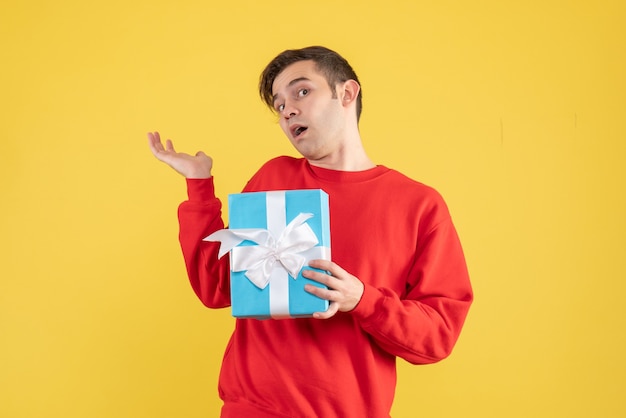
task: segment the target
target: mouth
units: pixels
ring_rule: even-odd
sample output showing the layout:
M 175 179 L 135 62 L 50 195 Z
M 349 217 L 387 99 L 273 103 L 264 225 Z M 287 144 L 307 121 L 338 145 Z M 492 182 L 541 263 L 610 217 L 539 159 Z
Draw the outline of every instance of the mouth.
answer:
M 299 125 L 295 125 L 290 128 L 291 133 L 293 138 L 297 138 L 303 134 L 308 128 L 304 126 Z

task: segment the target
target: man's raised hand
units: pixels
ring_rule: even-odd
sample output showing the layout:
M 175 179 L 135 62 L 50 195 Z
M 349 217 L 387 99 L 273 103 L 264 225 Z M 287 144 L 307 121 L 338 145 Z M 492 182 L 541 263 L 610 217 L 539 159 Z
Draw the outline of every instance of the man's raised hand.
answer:
M 148 132 L 149 146 L 154 156 L 159 160 L 165 163 L 182 175 L 187 178 L 194 178 L 198 179 L 211 177 L 212 164 L 213 164 L 211 157 L 200 151 L 193 155 L 188 154 L 175 151 L 172 141 L 168 139 L 164 147 L 161 141 L 160 136 L 158 132 Z

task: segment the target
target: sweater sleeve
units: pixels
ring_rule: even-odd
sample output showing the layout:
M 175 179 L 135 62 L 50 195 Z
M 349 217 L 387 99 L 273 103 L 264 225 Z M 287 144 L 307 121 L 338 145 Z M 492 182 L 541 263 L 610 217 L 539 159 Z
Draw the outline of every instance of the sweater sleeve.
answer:
M 381 348 L 389 353 L 400 357 L 413 364 L 427 364 L 437 362 L 449 356 L 458 338 L 473 298 L 473 294 L 462 248 L 452 221 L 448 218 L 434 227 L 418 241 L 418 246 L 413 264 L 406 282 L 406 291 L 400 294 L 386 287 L 379 288 L 366 284 L 363 296 L 353 313 L 365 331 L 369 333 Z
M 205 237 L 216 231 L 224 228 L 224 223 L 221 216 L 221 202 L 215 195 L 213 178 L 205 179 L 187 179 L 188 200 L 181 203 L 178 210 L 179 228 L 179 239 L 190 283 L 196 294 L 203 304 L 211 308 L 218 308 L 230 306 L 229 262 L 228 257 L 217 258 L 219 247 L 219 242 L 202 241 Z

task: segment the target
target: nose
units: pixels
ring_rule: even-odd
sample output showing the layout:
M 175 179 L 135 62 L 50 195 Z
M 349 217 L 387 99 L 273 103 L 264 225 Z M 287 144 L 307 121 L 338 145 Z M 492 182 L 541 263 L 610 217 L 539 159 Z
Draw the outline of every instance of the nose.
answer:
M 299 110 L 289 102 L 286 101 L 283 106 L 283 108 L 281 112 L 281 115 L 286 119 L 288 119 L 292 117 L 297 115 L 299 112 Z

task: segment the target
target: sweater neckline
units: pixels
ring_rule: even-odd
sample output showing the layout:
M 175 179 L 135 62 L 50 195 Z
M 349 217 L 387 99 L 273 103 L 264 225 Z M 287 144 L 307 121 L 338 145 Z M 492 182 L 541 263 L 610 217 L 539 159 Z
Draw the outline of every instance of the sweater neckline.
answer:
M 312 174 L 314 176 L 322 180 L 332 182 L 355 183 L 368 181 L 376 178 L 384 174 L 390 170 L 382 165 L 377 165 L 372 168 L 360 171 L 343 171 L 324 168 L 311 165 L 305 158 L 304 160 L 308 169 Z

